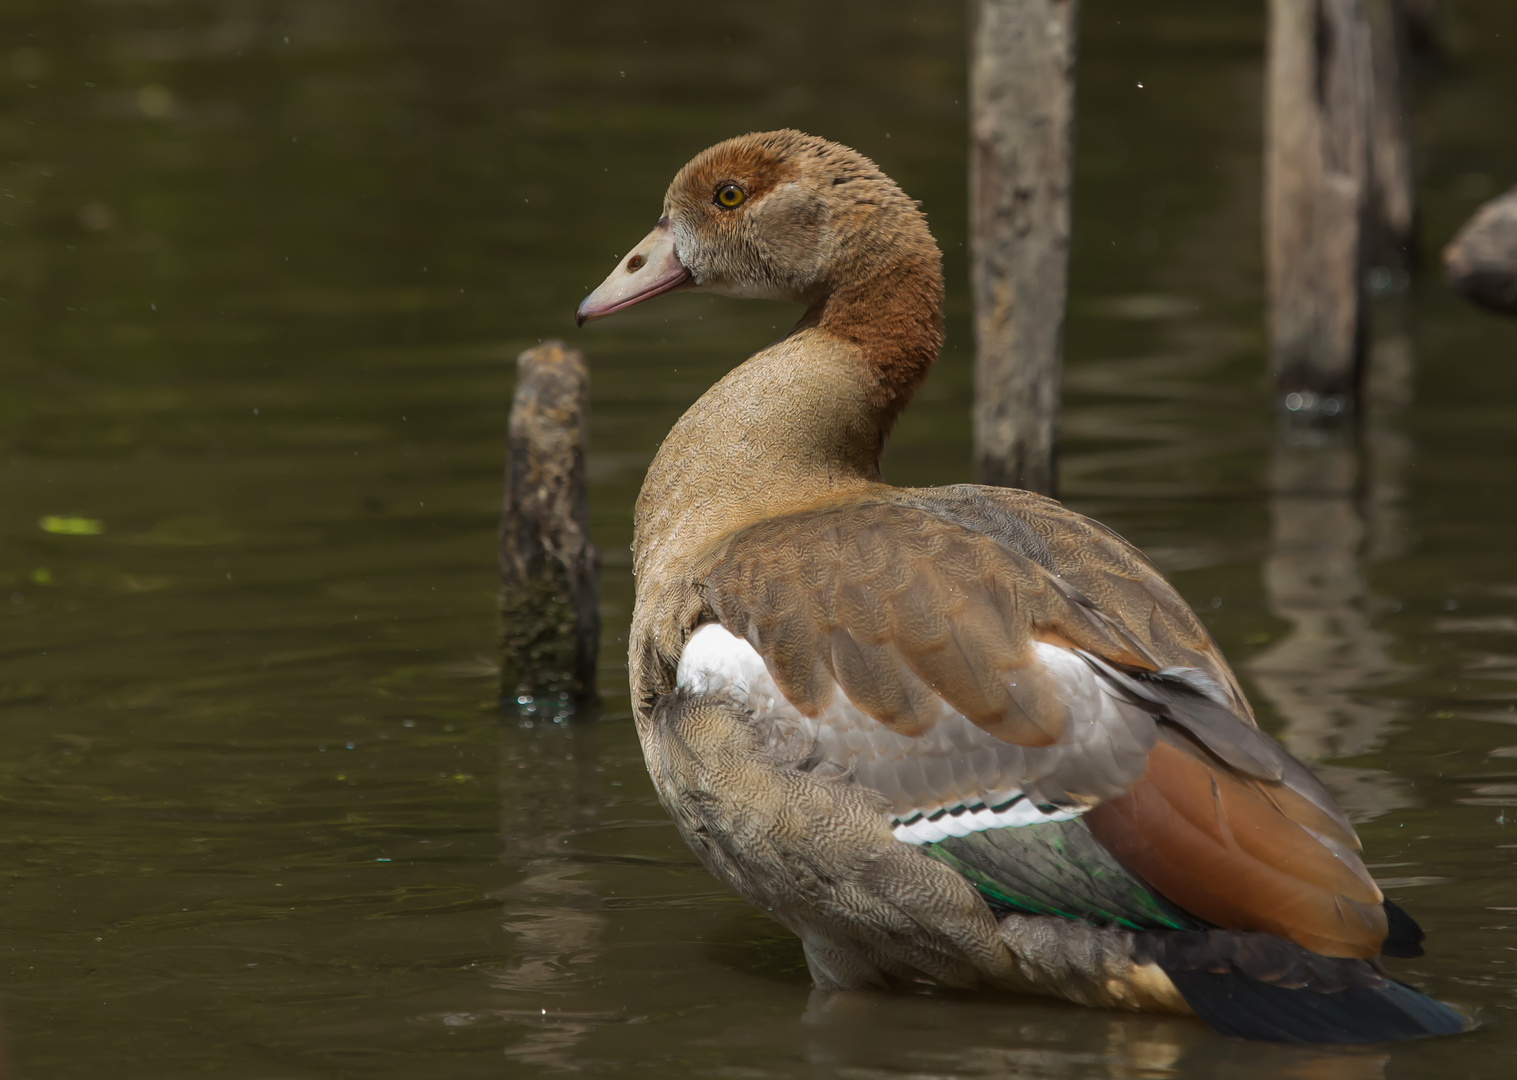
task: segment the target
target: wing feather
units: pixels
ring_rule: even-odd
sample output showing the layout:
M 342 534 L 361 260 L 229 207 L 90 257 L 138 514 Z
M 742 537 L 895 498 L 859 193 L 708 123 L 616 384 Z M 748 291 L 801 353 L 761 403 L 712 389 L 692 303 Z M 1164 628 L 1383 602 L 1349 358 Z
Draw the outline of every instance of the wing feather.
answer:
M 1181 908 L 1220 927 L 1275 933 L 1325 955 L 1356 957 L 1377 956 L 1387 929 L 1381 894 L 1357 857 L 1345 845 L 1323 839 L 1279 811 L 1257 780 L 1229 771 L 1183 734 L 1167 728 L 1152 753 L 1144 776 L 1129 792 L 1094 809 L 1083 818 L 1093 834 L 1117 859 Z
M 735 533 L 713 552 L 700 587 L 709 615 L 736 644 L 756 651 L 741 700 L 815 740 L 816 755 L 884 794 L 898 823 L 934 819 L 919 835 L 971 833 L 1001 819 L 989 810 L 1025 800 L 1027 822 L 1086 812 L 1092 833 L 1121 863 L 1177 905 L 1217 925 L 1274 932 L 1329 955 L 1373 956 L 1387 930 L 1379 892 L 1355 852 L 1359 842 L 1341 809 L 1310 772 L 1258 729 L 1235 678 L 1194 613 L 1145 558 L 1113 532 L 1040 497 L 1004 489 L 957 487 L 906 492 L 887 488 L 879 498 L 764 521 Z M 680 662 L 679 686 L 700 678 Z

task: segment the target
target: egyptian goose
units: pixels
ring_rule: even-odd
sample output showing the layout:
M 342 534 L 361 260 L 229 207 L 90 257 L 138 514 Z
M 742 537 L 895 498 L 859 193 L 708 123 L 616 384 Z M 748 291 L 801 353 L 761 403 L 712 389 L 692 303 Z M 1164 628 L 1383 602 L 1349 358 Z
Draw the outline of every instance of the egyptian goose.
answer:
M 889 431 L 936 359 L 943 337 L 941 255 L 916 204 L 870 160 L 846 147 L 791 130 L 732 138 L 696 156 L 671 182 L 658 225 L 577 309 L 580 325 L 679 289 L 807 304 L 796 328 L 722 377 L 677 423 L 658 451 L 636 502 L 630 676 L 637 728 L 659 798 L 705 867 L 799 936 L 816 986 L 843 990 L 929 983 L 1054 994 L 1087 1005 L 1193 1014 L 1231 1036 L 1278 1041 L 1363 1042 L 1463 1031 L 1461 1015 L 1387 975 L 1379 957 L 1420 955 L 1421 929 L 1383 896 L 1361 859 L 1354 829 L 1324 785 L 1257 726 L 1233 673 L 1197 617 L 1142 553 L 1103 526 L 1037 494 L 980 485 L 905 490 L 883 483 L 878 462 Z

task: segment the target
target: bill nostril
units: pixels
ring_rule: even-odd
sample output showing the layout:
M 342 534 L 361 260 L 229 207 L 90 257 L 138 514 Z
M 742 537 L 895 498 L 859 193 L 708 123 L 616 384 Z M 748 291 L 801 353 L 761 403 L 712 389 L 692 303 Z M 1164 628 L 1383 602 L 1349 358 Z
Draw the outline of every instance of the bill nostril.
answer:
M 644 256 L 640 254 L 635 254 L 627 261 L 627 268 L 628 272 L 635 272 L 645 264 L 646 260 Z

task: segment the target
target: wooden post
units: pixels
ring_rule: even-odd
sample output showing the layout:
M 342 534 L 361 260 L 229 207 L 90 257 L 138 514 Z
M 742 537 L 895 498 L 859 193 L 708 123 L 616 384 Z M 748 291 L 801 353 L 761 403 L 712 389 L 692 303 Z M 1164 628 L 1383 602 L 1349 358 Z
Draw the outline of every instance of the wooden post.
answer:
M 498 607 L 502 698 L 525 713 L 564 717 L 577 705 L 593 703 L 600 625 L 598 609 L 599 555 L 589 537 L 585 474 L 588 372 L 582 353 L 551 340 L 519 354 L 517 383 L 509 422 L 510 446 L 505 498 L 498 543 L 501 578 Z
M 1517 316 L 1517 186 L 1506 193 L 1484 204 L 1464 226 L 1443 252 L 1445 274 L 1451 286 L 1474 303 L 1500 313 Z
M 976 474 L 981 481 L 1051 494 L 1055 491 L 1061 355 L 1066 312 L 1074 122 L 1077 0 L 976 0 L 970 63 L 971 143 L 970 180 L 971 251 L 976 337 L 974 448 Z
M 1365 0 L 1365 12 L 1371 35 L 1374 88 L 1374 110 L 1372 144 L 1372 165 L 1374 209 L 1379 232 L 1376 259 L 1407 269 L 1416 265 L 1420 256 L 1416 241 L 1417 212 L 1411 146 L 1405 111 L 1405 81 L 1409 58 L 1409 36 L 1406 0 Z
M 1368 318 L 1364 283 L 1371 202 L 1371 137 L 1374 99 L 1370 35 L 1359 0 L 1269 0 L 1264 222 L 1272 371 L 1284 409 L 1303 416 L 1336 416 L 1352 408 L 1364 356 Z

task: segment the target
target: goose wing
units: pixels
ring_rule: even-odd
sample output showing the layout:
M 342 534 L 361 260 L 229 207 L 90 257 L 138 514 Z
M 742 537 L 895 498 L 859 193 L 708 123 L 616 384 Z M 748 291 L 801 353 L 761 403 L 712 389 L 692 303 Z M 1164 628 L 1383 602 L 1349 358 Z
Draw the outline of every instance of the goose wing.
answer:
M 714 624 L 697 629 L 680 660 L 678 682 L 689 689 L 730 692 L 756 713 L 784 719 L 810 739 L 812 765 L 827 763 L 886 796 L 901 840 L 932 845 L 981 832 L 1080 819 L 1103 851 L 1172 904 L 1213 925 L 1273 932 L 1330 955 L 1375 956 L 1387 931 L 1382 897 L 1359 858 L 1353 829 L 1322 784 L 1255 725 L 1234 678 L 1199 621 L 1152 565 L 1117 535 L 1047 499 L 1002 489 L 959 487 L 900 492 L 767 520 L 734 533 L 714 553 L 700 586 Z M 1012 844 L 1000 860 L 1008 866 L 1019 858 Z

